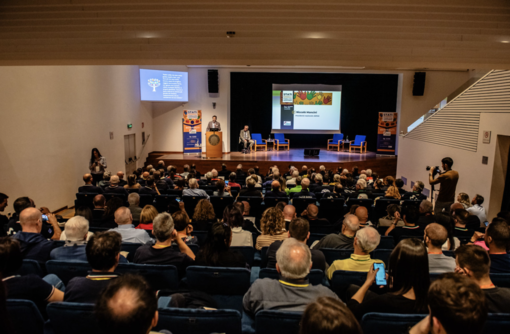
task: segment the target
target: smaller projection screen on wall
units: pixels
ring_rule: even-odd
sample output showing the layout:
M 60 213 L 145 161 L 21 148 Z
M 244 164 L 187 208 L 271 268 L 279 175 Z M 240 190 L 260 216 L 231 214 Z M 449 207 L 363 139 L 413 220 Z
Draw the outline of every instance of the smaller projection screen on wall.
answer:
M 180 102 L 188 102 L 188 72 L 182 72 L 156 70 L 140 69 L 140 86 L 141 100 L 144 101 Z
M 284 133 L 337 133 L 340 129 L 340 117 L 342 86 L 338 85 L 296 84 L 287 85 L 273 84 L 272 91 L 272 131 Z

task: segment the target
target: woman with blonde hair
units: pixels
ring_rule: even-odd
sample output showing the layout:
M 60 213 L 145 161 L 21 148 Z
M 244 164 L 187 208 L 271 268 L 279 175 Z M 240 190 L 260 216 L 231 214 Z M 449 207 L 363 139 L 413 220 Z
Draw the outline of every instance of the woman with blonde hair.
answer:
M 464 209 L 471 207 L 470 198 L 468 194 L 462 192 L 460 193 L 459 193 L 457 197 L 457 201 L 464 206 Z
M 215 214 L 214 209 L 211 203 L 206 199 L 201 199 L 197 204 L 194 211 L 192 219 L 192 224 L 194 229 L 200 231 L 209 231 L 211 227 L 217 220 Z
M 142 210 L 140 214 L 140 222 L 136 229 L 153 230 L 153 222 L 154 218 L 158 215 L 158 211 L 157 210 L 154 206 L 150 205 L 146 205 Z
M 388 187 L 385 194 L 385 198 L 401 199 L 401 197 L 400 193 L 398 189 L 395 185 L 395 179 L 391 176 L 387 176 L 384 180 L 385 185 Z
M 288 238 L 288 234 L 285 228 L 285 221 L 283 216 L 283 212 L 275 207 L 265 209 L 261 221 L 261 225 L 262 235 L 258 236 L 256 242 L 256 249 L 260 250 L 264 247 L 270 246 L 274 241 L 281 240 Z

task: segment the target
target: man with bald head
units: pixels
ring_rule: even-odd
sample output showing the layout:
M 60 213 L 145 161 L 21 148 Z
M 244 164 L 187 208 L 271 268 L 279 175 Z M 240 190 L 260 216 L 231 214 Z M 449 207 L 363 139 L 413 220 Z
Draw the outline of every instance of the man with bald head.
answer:
M 266 198 L 283 197 L 287 197 L 287 195 L 285 191 L 281 191 L 281 186 L 279 181 L 275 180 L 273 180 L 271 184 L 271 191 L 267 192 L 266 192 L 265 196 Z
M 448 233 L 445 227 L 441 225 L 436 223 L 431 224 L 427 225 L 424 231 L 424 240 L 426 245 L 428 249 L 429 269 L 429 273 L 437 273 L 454 272 L 456 267 L 456 263 L 454 258 L 444 255 L 442 251 L 442 246 L 448 238 Z
M 303 178 L 301 182 L 301 191 L 294 194 L 292 198 L 302 198 L 315 199 L 316 197 L 314 193 L 309 191 L 310 181 L 308 178 Z
M 147 244 L 152 241 L 148 234 L 145 230 L 141 229 L 136 229 L 132 223 L 133 219 L 129 208 L 125 207 L 121 207 L 116 210 L 114 215 L 115 219 L 115 223 L 119 226 L 110 230 L 119 233 L 122 237 L 122 242 Z
M 117 184 L 121 187 L 125 187 L 123 186 L 127 184 L 127 183 L 124 179 L 124 173 L 123 171 L 119 171 L 118 170 L 117 175 L 119 179 L 119 183 Z
M 329 289 L 322 285 L 314 285 L 309 284 L 307 277 L 312 266 L 312 258 L 310 250 L 307 245 L 293 238 L 288 238 L 281 244 L 276 253 L 276 269 L 281 276 L 279 280 L 269 278 L 259 279 L 254 282 L 243 298 L 243 304 L 244 310 L 250 314 L 255 314 L 259 311 L 265 309 L 303 312 L 307 304 L 322 296 L 338 299 L 338 296 Z
M 355 211 L 355 214 L 359 221 L 360 225 L 360 227 L 372 226 L 373 224 L 368 220 L 369 216 L 368 217 L 368 212 L 367 208 L 363 206 L 359 206 Z
M 297 217 L 296 210 L 294 206 L 292 205 L 286 205 L 283 210 L 283 214 L 286 225 L 286 230 L 290 229 L 289 228 L 290 223 L 293 219 Z
M 32 259 L 41 262 L 45 262 L 50 259 L 50 253 L 56 246 L 54 242 L 47 239 L 41 234 L 41 231 L 43 222 L 42 213 L 36 208 L 29 207 L 23 210 L 20 214 L 20 222 L 22 231 L 14 235 L 14 236 L 20 243 L 21 252 L 24 259 Z M 52 214 L 48 214 L 48 219 L 55 229 L 54 235 L 58 236 L 60 238 L 61 231 L 54 215 Z
M 355 215 L 349 214 L 344 217 L 340 234 L 333 233 L 328 235 L 324 237 L 318 242 L 314 245 L 311 245 L 313 249 L 327 248 L 342 249 L 353 249 L 354 236 L 355 236 L 360 227 L 358 218 Z
M 330 224 L 328 220 L 324 218 L 318 218 L 319 212 L 319 208 L 314 204 L 309 204 L 307 208 L 301 213 L 301 217 L 307 220 L 308 220 L 312 230 L 314 225 L 325 225 Z
M 79 186 L 78 193 L 91 193 L 102 194 L 103 190 L 99 187 L 98 187 L 93 184 L 93 176 L 88 173 L 83 175 L 83 180 L 85 183 L 85 185 L 80 187 Z

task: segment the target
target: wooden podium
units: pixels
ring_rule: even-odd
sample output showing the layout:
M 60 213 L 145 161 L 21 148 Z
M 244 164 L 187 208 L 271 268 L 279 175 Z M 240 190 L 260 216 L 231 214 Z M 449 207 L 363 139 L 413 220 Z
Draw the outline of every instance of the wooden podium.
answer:
M 213 132 L 209 131 L 211 132 L 206 132 L 206 157 L 209 158 L 222 158 L 222 132 L 220 131 Z

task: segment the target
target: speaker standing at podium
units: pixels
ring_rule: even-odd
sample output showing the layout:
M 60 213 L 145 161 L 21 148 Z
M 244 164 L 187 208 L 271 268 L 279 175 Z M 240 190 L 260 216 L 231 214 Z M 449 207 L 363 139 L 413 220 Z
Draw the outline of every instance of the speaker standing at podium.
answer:
M 221 131 L 221 126 L 219 122 L 217 122 L 217 118 L 215 115 L 212 117 L 212 121 L 209 122 L 207 128 L 206 127 L 206 132 L 212 131 L 210 130 L 212 129 L 217 129 L 214 131 Z

